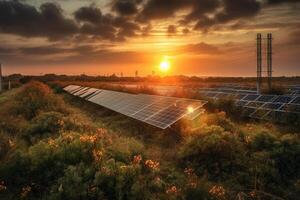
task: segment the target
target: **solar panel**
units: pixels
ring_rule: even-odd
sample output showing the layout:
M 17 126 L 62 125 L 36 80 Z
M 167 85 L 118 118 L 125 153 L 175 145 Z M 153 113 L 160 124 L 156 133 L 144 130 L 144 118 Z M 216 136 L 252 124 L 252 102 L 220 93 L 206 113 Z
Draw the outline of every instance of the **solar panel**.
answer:
M 272 102 L 277 103 L 289 103 L 293 98 L 290 96 L 282 95 L 280 96 L 279 96 Z
M 300 96 L 296 97 L 295 99 L 293 99 L 291 103 L 294 104 L 300 104 Z
M 170 97 L 150 95 L 142 95 L 144 94 L 137 95 L 120 92 L 105 90 L 101 90 L 93 88 L 84 88 L 82 87 L 73 92 L 73 95 L 79 95 L 83 98 L 86 97 L 89 101 L 112 110 L 160 128 L 164 129 L 170 126 L 177 121 L 182 118 L 186 116 L 191 119 L 197 116 L 203 112 L 202 106 L 207 102 L 204 101 L 187 99 Z M 65 90 L 67 91 L 72 87 L 66 87 Z
M 243 99 L 246 95 L 247 94 L 235 94 L 233 97 L 234 99 L 239 100 Z
M 258 109 L 257 110 L 249 116 L 252 118 L 259 119 L 265 119 L 263 118 L 271 112 L 270 110 Z
M 91 88 L 85 87 L 84 88 L 79 91 L 78 91 L 74 93 L 73 94 L 73 95 L 78 96 L 82 95 L 83 94 L 89 90 Z
M 102 92 L 102 90 L 99 90 L 95 91 L 95 92 L 88 95 L 84 97 L 87 101 L 88 100 Z
M 274 95 L 262 95 L 255 101 L 266 102 L 271 102 L 277 97 Z
M 205 112 L 205 110 L 201 108 L 198 109 L 193 112 L 186 115 L 185 118 L 187 118 L 187 119 L 192 121 L 193 120 L 195 119 Z
M 282 111 L 294 113 L 300 113 L 300 105 L 292 104 L 285 104 L 279 109 Z
M 283 104 L 281 103 L 267 103 L 263 105 L 262 108 L 270 110 L 276 110 L 283 106 Z
M 255 101 L 259 96 L 260 98 L 260 95 L 250 94 L 248 95 L 241 100 L 245 100 L 250 101 Z
M 130 104 L 127 105 L 120 109 L 119 108 L 119 112 L 123 114 L 128 116 L 132 115 L 146 107 L 160 100 L 161 99 L 156 96 L 151 96 L 137 95 Z
M 141 110 L 136 113 L 130 116 L 132 117 L 139 120 L 143 121 L 147 119 L 156 113 L 166 108 L 171 105 L 172 107 L 175 103 L 176 105 L 177 100 L 173 99 L 165 99 L 158 101 L 148 106 L 147 106 Z
M 64 90 L 69 92 L 70 91 L 74 90 L 80 87 L 81 86 L 72 85 L 70 85 L 68 86 L 62 89 L 64 89 Z
M 237 106 L 241 106 L 242 107 L 249 103 L 249 101 L 245 101 L 241 100 L 239 101 L 237 101 L 236 104 Z
M 78 95 L 82 98 L 85 98 L 90 95 L 96 92 L 97 91 L 99 90 L 94 88 L 89 88 L 84 94 Z
M 250 102 L 244 106 L 248 107 L 257 108 L 258 108 L 262 106 L 263 105 L 265 104 L 261 102 Z
M 186 101 L 182 101 L 178 100 L 175 104 L 173 104 L 162 110 L 151 116 L 145 120 L 146 123 L 155 124 L 161 128 L 164 129 L 168 127 L 169 125 L 174 123 L 189 113 L 189 111 L 188 109 L 190 105 L 190 102 Z
M 250 115 L 256 111 L 256 108 L 244 107 L 243 112 L 242 110 L 242 115 L 246 116 L 247 117 L 252 116 Z
M 76 89 L 70 91 L 71 94 L 73 94 L 77 92 L 82 90 L 83 88 L 84 90 L 84 87 L 80 87 Z

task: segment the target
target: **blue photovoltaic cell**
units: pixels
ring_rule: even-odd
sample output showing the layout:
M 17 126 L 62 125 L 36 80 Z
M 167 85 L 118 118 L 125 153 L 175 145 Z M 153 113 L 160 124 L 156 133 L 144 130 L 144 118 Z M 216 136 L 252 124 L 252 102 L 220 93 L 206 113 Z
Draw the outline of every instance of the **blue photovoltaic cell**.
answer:
M 296 97 L 295 96 L 295 100 L 294 98 L 293 101 L 290 103 L 296 104 L 300 104 L 300 96 Z
M 263 105 L 262 108 L 272 110 L 276 110 L 280 108 L 280 106 L 281 108 L 283 104 L 281 103 L 267 103 Z
M 292 97 L 290 96 L 279 96 L 272 102 L 277 103 L 289 103 L 292 99 Z
M 272 102 L 276 96 L 274 95 L 262 95 L 255 101 L 266 102 Z
M 257 99 L 260 95 L 250 94 L 248 95 L 241 100 L 253 101 Z
M 86 98 L 89 101 L 112 110 L 133 118 L 157 127 L 164 129 L 170 126 L 177 121 L 183 117 L 187 116 L 187 118 L 192 119 L 199 115 L 203 111 L 202 107 L 206 102 L 204 101 L 187 99 L 170 97 L 151 95 L 142 95 L 144 94 L 137 95 L 120 92 L 111 91 L 107 90 L 100 90 L 93 88 L 87 88 L 82 87 L 72 90 L 73 94 L 78 96 L 82 98 Z M 70 89 L 75 87 L 71 86 L 68 86 L 63 89 L 71 94 Z M 194 111 L 191 113 L 190 110 Z M 191 114 L 195 113 L 194 115 Z

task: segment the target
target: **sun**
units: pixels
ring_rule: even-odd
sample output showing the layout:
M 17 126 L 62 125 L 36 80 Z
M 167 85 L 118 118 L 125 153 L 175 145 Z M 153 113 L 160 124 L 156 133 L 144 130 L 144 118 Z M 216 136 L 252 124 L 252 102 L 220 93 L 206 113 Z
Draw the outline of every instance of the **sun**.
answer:
M 170 67 L 170 62 L 167 60 L 165 60 L 161 62 L 159 67 L 162 72 L 165 72 L 169 71 Z

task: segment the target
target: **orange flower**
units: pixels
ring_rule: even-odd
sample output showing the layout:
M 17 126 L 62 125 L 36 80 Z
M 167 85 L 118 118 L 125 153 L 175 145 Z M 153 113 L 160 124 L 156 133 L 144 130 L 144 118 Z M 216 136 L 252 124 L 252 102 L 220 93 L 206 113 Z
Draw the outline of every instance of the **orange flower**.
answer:
M 81 136 L 80 137 L 80 141 L 83 142 L 95 143 L 96 139 L 97 141 L 97 136 L 95 135 L 83 135 Z
M 183 172 L 189 176 L 195 175 L 194 174 L 194 170 L 191 168 L 186 168 L 183 170 L 185 171 Z
M 27 196 L 31 191 L 31 187 L 30 186 L 26 186 L 22 188 L 21 197 L 22 198 L 28 197 Z
M 54 141 L 56 140 L 50 139 L 49 138 L 48 143 L 51 147 L 58 147 L 57 143 Z
M 133 164 L 140 164 L 141 160 L 142 160 L 142 156 L 141 155 L 137 155 L 135 156 L 134 156 L 133 160 Z
M 209 193 L 213 196 L 217 198 L 221 198 L 221 199 L 225 198 L 226 190 L 221 186 L 216 186 L 216 185 L 212 187 L 209 191 Z
M 94 148 L 93 152 L 93 156 L 95 161 L 97 162 L 101 161 L 101 160 L 103 156 L 103 152 L 100 150 L 95 150 Z
M 4 181 L 0 181 L 0 192 L 6 190 L 7 188 L 5 185 Z
M 145 163 L 146 166 L 151 169 L 155 170 L 159 168 L 159 162 L 150 160 L 146 160 Z
M 169 187 L 166 191 L 166 194 L 170 194 L 177 195 L 181 190 L 175 186 L 173 186 Z

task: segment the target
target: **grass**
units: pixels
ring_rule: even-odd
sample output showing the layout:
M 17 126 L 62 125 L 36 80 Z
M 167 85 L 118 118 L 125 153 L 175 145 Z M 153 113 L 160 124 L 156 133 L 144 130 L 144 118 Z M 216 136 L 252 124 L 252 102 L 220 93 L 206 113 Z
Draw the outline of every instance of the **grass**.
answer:
M 18 88 L 14 88 L 16 89 L 8 90 L 7 92 L 7 90 L 1 93 L 0 94 L 0 103 L 2 103 L 8 100 L 19 91 Z
M 299 169 L 300 147 L 299 133 L 290 134 L 289 130 L 284 130 L 272 124 L 267 124 L 252 122 L 237 122 L 229 119 L 224 112 L 208 112 L 187 126 L 183 120 L 173 128 L 165 131 L 160 130 L 65 93 L 54 94 L 45 84 L 34 82 L 17 89 L 1 94 L 0 114 L 4 117 L 0 119 L 0 199 L 125 199 L 211 199 L 216 200 L 235 199 L 240 196 L 245 196 L 245 199 L 269 199 L 270 194 L 273 198 L 294 199 L 300 195 L 300 173 Z

